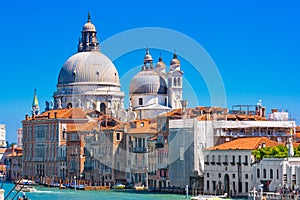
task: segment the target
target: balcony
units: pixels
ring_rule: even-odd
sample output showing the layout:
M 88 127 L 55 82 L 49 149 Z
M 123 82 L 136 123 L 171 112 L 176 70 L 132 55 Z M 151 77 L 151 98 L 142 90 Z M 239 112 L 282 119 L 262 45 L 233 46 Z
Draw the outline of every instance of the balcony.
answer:
M 213 161 L 209 163 L 213 164 L 211 165 L 215 165 L 215 162 Z
M 227 163 L 229 162 L 225 161 L 221 163 L 223 163 L 223 165 L 227 166 L 229 164 Z
M 242 163 L 245 164 L 243 165 L 248 166 L 248 162 L 247 161 Z
M 206 161 L 205 160 L 204 164 L 209 165 L 210 163 Z
M 230 163 L 233 167 L 235 164 L 235 162 L 230 162 Z
M 155 148 L 159 149 L 160 148 L 164 148 L 164 144 L 162 143 L 155 143 Z
M 218 165 L 221 165 L 221 162 L 219 161 L 215 163 Z
M 84 171 L 93 171 L 94 169 L 94 167 L 84 167 Z
M 148 153 L 147 148 L 141 147 L 137 147 L 133 148 L 133 153 L 147 153 L 147 151 Z

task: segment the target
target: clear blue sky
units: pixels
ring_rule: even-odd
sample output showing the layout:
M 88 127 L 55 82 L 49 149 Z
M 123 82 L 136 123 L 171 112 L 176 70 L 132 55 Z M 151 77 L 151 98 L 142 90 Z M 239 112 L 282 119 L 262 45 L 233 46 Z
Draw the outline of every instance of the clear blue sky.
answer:
M 17 0 L 1 2 L 1 29 L 0 33 L 1 45 L 1 74 L 0 123 L 7 124 L 7 141 L 16 142 L 16 129 L 21 127 L 21 121 L 31 110 L 34 88 L 37 89 L 41 110 L 45 107 L 44 101 L 51 99 L 56 86 L 59 71 L 64 62 L 77 51 L 77 44 L 81 29 L 87 18 L 87 12 L 91 13 L 92 21 L 96 26 L 100 42 L 123 31 L 143 27 L 159 27 L 171 29 L 182 33 L 192 38 L 204 47 L 217 66 L 223 79 L 226 91 L 227 103 L 228 108 L 235 104 L 256 104 L 260 98 L 269 111 L 272 108 L 287 109 L 298 122 L 300 122 L 300 109 L 298 105 L 300 101 L 299 67 L 300 53 L 300 3 L 296 1 L 181 1 L 93 1 L 89 0 L 49 1 L 30 0 L 26 1 Z M 210 106 L 209 94 L 202 78 L 195 78 L 193 69 L 183 60 L 182 68 L 185 77 L 197 94 L 198 103 L 191 101 L 190 106 L 197 104 Z M 141 64 L 145 52 L 141 50 L 115 60 L 115 64 L 119 72 L 120 77 L 132 68 Z M 171 54 L 167 52 L 162 52 L 166 63 L 171 59 Z M 128 94 L 128 85 L 123 83 L 122 89 Z M 192 50 L 177 48 L 178 53 Z M 154 60 L 158 58 L 158 51 L 153 51 Z M 190 98 L 187 91 L 184 98 Z M 148 45 L 151 49 L 151 40 Z

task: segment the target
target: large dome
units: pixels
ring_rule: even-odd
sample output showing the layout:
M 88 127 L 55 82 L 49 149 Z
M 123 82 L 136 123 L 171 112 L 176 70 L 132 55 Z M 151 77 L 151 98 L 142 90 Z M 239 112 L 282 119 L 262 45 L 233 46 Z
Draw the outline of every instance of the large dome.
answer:
M 64 64 L 59 74 L 58 81 L 58 85 L 62 84 L 79 83 L 91 83 L 111 85 L 120 85 L 118 73 L 114 65 L 109 58 L 108 58 L 103 54 L 98 51 L 91 51 L 89 52 L 81 52 L 77 53 L 69 58 Z
M 161 77 L 160 77 L 158 73 L 152 69 L 147 69 L 149 70 L 143 70 L 138 73 L 132 80 L 130 84 L 130 94 L 167 94 L 167 86 L 165 80 Z

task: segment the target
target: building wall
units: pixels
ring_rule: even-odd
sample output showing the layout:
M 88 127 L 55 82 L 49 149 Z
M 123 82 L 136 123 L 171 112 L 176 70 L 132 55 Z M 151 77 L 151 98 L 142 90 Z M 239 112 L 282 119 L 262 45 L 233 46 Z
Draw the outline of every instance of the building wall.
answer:
M 17 143 L 18 147 L 22 148 L 23 146 L 22 140 L 23 130 L 24 129 L 20 128 L 17 130 Z
M 251 164 L 252 160 L 251 154 L 251 150 L 214 150 L 212 151 L 206 151 L 205 164 L 204 169 L 204 192 L 210 194 L 222 194 L 226 193 L 231 196 L 240 195 L 246 196 L 253 186 L 252 168 Z
M 293 189 L 297 188 L 300 184 L 300 158 L 296 157 L 289 158 L 264 158 L 258 163 L 253 166 L 254 187 L 261 184 L 264 184 L 264 191 L 277 191 L 282 190 L 285 188 L 289 188 Z
M 0 124 L 0 147 L 6 147 L 7 146 L 6 141 L 6 126 L 4 124 Z
M 170 184 L 171 186 L 182 187 L 186 185 L 191 185 L 191 177 L 203 176 L 204 166 L 204 149 L 210 147 L 214 146 L 214 141 L 212 125 L 212 121 L 199 121 L 195 118 L 193 119 L 170 120 L 169 125 L 170 126 L 168 139 L 169 145 L 169 170 Z

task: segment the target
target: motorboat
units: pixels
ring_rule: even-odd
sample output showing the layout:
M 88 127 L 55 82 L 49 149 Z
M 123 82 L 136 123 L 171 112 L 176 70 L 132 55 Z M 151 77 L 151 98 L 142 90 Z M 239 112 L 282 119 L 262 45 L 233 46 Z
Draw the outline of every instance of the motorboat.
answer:
M 16 179 L 15 184 L 22 185 L 36 185 L 38 184 L 34 181 L 26 179 L 19 179 L 21 180 L 17 180 Z
M 145 187 L 143 186 L 135 186 L 135 190 L 140 191 L 145 190 Z
M 26 185 L 17 185 L 15 188 L 16 191 L 30 192 L 34 192 L 38 190 L 35 188 L 36 187 Z
M 207 195 L 203 195 L 191 197 L 191 200 L 215 200 L 228 199 L 228 196 L 226 192 L 224 195 L 219 196 Z
M 124 189 L 125 187 L 125 185 L 120 183 L 118 183 L 115 185 L 115 189 Z

